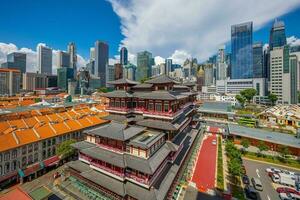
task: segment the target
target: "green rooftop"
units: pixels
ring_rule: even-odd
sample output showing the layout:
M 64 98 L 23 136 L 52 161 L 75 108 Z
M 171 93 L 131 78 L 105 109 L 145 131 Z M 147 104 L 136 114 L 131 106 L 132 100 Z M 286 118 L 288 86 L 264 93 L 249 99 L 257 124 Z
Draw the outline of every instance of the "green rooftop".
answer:
M 47 200 L 50 195 L 51 197 L 52 193 L 48 188 L 47 188 L 43 186 L 42 186 L 38 188 L 29 193 L 29 194 L 33 200 Z

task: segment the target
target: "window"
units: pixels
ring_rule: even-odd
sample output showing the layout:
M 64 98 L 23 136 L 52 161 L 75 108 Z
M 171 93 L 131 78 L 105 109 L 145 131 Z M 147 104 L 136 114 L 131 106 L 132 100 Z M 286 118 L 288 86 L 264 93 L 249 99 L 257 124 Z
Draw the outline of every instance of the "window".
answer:
M 33 157 L 34 156 L 30 155 L 28 157 L 28 163 L 29 165 L 33 163 Z
M 164 112 L 168 112 L 169 110 L 169 105 L 165 103 L 164 106 Z
M 31 153 L 33 150 L 33 145 L 31 144 L 29 145 L 28 146 L 28 153 Z
M 52 149 L 48 148 L 48 157 L 52 156 L 51 155 L 51 150 Z
M 161 112 L 162 110 L 162 104 L 160 103 L 156 103 L 155 106 L 156 108 L 155 109 L 156 111 Z
M 16 170 L 17 168 L 17 161 L 15 159 L 12 163 L 12 171 Z
M 34 162 L 37 162 L 38 160 L 38 153 L 35 153 L 34 156 Z
M 51 146 L 51 140 L 49 139 L 47 143 L 48 146 Z
M 38 143 L 35 143 L 34 146 L 34 151 L 38 151 Z
M 42 157 L 43 161 L 46 157 L 46 150 L 43 150 Z
M 55 145 L 56 143 L 56 139 L 54 137 L 52 140 L 52 145 Z
M 17 150 L 16 149 L 12 151 L 12 157 L 13 159 L 17 157 Z
M 5 173 L 8 173 L 10 170 L 10 163 L 8 161 L 5 165 Z
M 148 106 L 148 110 L 154 110 L 154 106 L 153 103 L 149 103 Z
M 25 146 L 23 147 L 22 148 L 22 155 L 28 154 L 27 153 L 27 147 Z
M 2 154 L 0 154 L 0 164 L 2 161 Z M 300 122 L 299 123 L 300 125 Z
M 25 167 L 27 163 L 27 157 L 26 156 L 22 158 L 22 167 Z
M 0 165 L 0 175 L 2 175 L 2 165 Z
M 10 153 L 8 152 L 4 154 L 4 161 L 6 161 L 10 160 Z
M 45 148 L 46 148 L 46 141 L 43 141 L 43 143 L 42 147 Z

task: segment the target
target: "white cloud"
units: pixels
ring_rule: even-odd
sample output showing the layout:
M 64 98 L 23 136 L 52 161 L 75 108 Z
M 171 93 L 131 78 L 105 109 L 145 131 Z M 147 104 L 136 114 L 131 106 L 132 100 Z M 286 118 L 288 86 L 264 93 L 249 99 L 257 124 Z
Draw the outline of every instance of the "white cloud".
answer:
M 269 48 L 269 44 L 267 43 L 266 42 L 263 46 L 263 51 L 267 50 Z
M 162 63 L 165 63 L 165 59 L 159 56 L 155 56 L 154 58 L 156 66 L 157 65 L 158 65 Z
M 292 37 L 288 37 L 287 40 L 287 44 L 289 44 L 291 46 L 296 46 L 300 45 L 300 39 L 294 36 L 290 36 Z
M 198 58 L 200 61 L 207 58 L 217 51 L 219 45 L 223 44 L 230 40 L 230 25 L 253 20 L 256 31 L 269 21 L 290 11 L 300 5 L 300 0 L 253 0 L 249 1 L 233 0 L 222 1 L 218 0 L 155 0 L 147 1 L 131 0 L 127 1 L 117 0 L 108 0 L 112 5 L 114 11 L 121 18 L 121 29 L 122 33 L 125 37 L 121 42 L 120 46 L 126 46 L 133 55 L 140 51 L 147 50 L 151 52 L 155 55 L 159 55 L 163 57 L 168 57 L 176 50 L 180 50 L 188 52 L 194 57 Z
M 173 63 L 175 64 L 179 64 L 182 65 L 187 58 L 191 58 L 192 57 L 191 54 L 190 54 L 184 50 L 175 50 L 175 52 L 171 55 L 170 59 L 171 58 Z
M 6 62 L 6 58 L 7 54 L 14 52 L 21 52 L 26 53 L 26 67 L 28 72 L 34 72 L 38 71 L 37 64 L 37 53 L 36 51 L 26 47 L 18 48 L 15 44 L 9 43 L 10 44 L 4 43 L 0 43 L 0 64 L 4 62 Z M 52 62 L 53 68 L 52 72 L 56 75 L 56 71 L 58 64 L 58 51 L 60 50 L 53 50 Z M 78 58 L 77 59 L 77 68 L 85 67 L 85 66 L 87 62 L 83 57 L 78 54 L 77 53 Z M 46 46 L 46 44 L 42 43 L 40 43 L 36 46 L 43 45 L 41 46 Z

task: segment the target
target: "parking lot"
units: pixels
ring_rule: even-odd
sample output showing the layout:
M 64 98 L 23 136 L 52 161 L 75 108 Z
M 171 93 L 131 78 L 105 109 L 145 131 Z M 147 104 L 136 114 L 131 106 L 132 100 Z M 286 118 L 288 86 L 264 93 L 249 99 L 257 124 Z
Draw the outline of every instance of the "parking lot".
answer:
M 290 171 L 299 172 L 300 172 L 300 170 L 289 169 L 284 167 L 280 167 L 275 165 L 249 160 L 243 159 L 244 166 L 245 166 L 247 174 L 250 180 L 252 177 L 257 178 L 261 181 L 263 187 L 263 191 L 258 191 L 260 199 L 263 200 L 280 200 L 279 195 L 276 191 L 276 186 L 285 187 L 278 184 L 273 183 L 271 179 L 268 175 L 266 171 L 265 172 L 266 168 L 272 167 L 280 169 L 285 169 Z

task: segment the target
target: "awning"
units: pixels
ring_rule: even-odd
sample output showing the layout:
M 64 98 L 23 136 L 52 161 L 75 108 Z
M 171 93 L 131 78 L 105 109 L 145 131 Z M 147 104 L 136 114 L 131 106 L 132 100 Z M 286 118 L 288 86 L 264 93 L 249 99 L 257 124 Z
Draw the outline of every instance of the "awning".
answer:
M 25 177 L 34 173 L 44 168 L 44 166 L 40 163 L 36 163 L 28 167 L 24 170 L 20 169 L 18 169 L 18 173 L 20 177 Z
M 13 172 L 8 174 L 4 176 L 3 175 L 0 179 L 0 182 L 5 181 L 3 180 L 9 179 L 17 175 L 17 172 Z
M 47 166 L 52 166 L 58 164 L 58 163 L 60 160 L 58 156 L 54 156 L 52 157 L 51 157 L 43 161 L 44 166 L 49 167 Z

